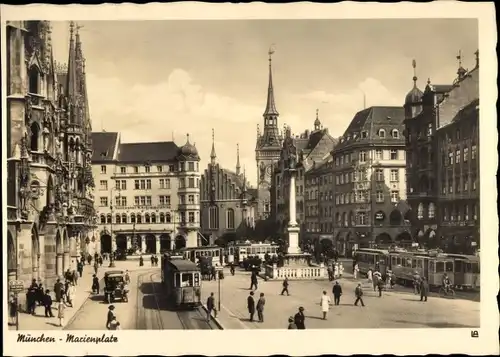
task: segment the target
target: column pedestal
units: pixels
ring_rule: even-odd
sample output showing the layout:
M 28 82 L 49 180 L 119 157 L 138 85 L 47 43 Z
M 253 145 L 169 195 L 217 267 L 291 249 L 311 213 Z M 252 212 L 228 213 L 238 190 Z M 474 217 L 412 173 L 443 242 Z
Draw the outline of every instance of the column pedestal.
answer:
M 141 236 L 141 238 L 140 253 L 142 254 L 144 253 L 146 249 L 146 245 L 145 236 Z
M 160 254 L 161 249 L 161 245 L 160 236 L 156 236 L 155 239 L 156 237 L 156 254 Z

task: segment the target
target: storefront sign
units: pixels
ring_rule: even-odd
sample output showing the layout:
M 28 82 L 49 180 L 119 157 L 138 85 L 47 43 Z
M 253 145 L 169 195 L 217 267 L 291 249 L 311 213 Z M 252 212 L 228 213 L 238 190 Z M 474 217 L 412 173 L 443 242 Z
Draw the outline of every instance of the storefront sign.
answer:
M 376 220 L 380 221 L 385 219 L 385 213 L 382 211 L 380 211 L 375 213 L 375 220 Z

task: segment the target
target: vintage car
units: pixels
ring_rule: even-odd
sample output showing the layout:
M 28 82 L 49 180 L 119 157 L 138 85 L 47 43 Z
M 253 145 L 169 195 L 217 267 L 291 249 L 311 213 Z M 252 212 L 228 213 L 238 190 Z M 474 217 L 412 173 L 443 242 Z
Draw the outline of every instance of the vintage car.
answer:
M 126 288 L 125 272 L 121 270 L 114 270 L 110 271 L 107 271 L 104 276 L 104 285 L 105 283 L 104 292 L 104 298 L 107 303 L 111 303 L 119 299 L 124 302 L 128 302 L 128 292 Z

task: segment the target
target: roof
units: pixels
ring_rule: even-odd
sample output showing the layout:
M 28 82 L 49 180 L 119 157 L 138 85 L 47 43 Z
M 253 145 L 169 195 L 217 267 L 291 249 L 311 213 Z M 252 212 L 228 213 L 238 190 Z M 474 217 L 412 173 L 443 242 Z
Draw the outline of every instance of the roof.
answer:
M 349 146 L 357 142 L 370 141 L 368 142 L 380 141 L 381 144 L 400 143 L 404 144 L 404 140 L 403 136 L 405 115 L 403 107 L 389 106 L 374 106 L 363 110 L 356 113 L 341 139 L 335 147 L 335 150 Z M 399 138 L 393 138 L 390 131 L 397 129 L 400 133 Z M 380 129 L 384 129 L 386 134 L 385 138 L 380 138 L 379 133 Z M 361 132 L 367 132 L 366 139 L 361 136 Z
M 199 270 L 199 269 L 196 264 L 189 260 L 181 259 L 176 259 L 172 260 L 168 260 L 169 265 L 170 265 L 175 269 L 179 271 L 188 271 Z
M 155 142 L 133 143 L 122 143 L 119 148 L 118 161 L 123 162 L 135 163 L 136 162 L 166 162 L 175 161 L 179 151 L 179 147 L 172 141 L 168 141 L 164 142 Z
M 111 161 L 114 159 L 114 153 L 119 141 L 118 139 L 119 135 L 117 132 L 91 132 L 92 145 L 93 151 L 92 162 L 96 162 Z
M 112 271 L 107 271 L 105 272 L 105 276 L 116 275 L 121 275 L 126 273 L 122 270 L 110 270 Z

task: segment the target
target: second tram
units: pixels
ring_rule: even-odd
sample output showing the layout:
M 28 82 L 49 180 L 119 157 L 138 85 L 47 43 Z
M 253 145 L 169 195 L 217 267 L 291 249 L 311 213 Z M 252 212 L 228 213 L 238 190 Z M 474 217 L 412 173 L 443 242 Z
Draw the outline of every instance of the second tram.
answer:
M 161 260 L 161 278 L 166 294 L 168 303 L 172 306 L 178 308 L 195 308 L 201 304 L 201 275 L 200 270 L 194 263 L 179 256 L 164 254 Z

